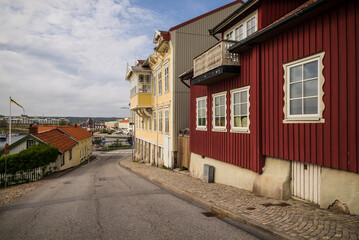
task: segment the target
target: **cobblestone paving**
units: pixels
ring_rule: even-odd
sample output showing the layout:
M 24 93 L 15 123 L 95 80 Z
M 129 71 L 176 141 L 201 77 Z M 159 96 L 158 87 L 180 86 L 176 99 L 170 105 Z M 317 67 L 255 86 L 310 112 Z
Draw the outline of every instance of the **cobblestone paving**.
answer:
M 213 183 L 205 183 L 198 179 L 193 178 L 186 174 L 174 171 L 167 170 L 134 162 L 129 158 L 120 162 L 121 165 L 130 169 L 165 187 L 202 203 L 210 207 L 215 211 L 250 225 L 260 228 L 265 231 L 269 231 L 277 237 L 284 239 L 359 239 L 359 216 L 340 214 L 319 208 L 315 205 L 292 199 L 286 201 L 257 196 L 248 191 L 221 184 Z

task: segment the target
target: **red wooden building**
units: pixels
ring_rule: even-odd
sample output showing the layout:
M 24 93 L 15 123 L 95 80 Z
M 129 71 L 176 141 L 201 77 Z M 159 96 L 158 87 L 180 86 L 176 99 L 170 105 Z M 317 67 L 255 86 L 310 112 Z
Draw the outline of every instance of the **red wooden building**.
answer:
M 348 205 L 351 212 L 359 214 L 359 69 L 359 1 L 311 0 L 307 1 L 259 0 L 249 0 L 211 30 L 213 36 L 219 33 L 223 36 L 218 43 L 194 59 L 193 72 L 182 74 L 181 79 L 190 79 L 190 128 L 191 174 L 202 178 L 204 164 L 214 165 L 215 169 L 215 181 L 247 189 L 263 195 L 284 199 L 295 196 L 327 207 L 337 199 Z

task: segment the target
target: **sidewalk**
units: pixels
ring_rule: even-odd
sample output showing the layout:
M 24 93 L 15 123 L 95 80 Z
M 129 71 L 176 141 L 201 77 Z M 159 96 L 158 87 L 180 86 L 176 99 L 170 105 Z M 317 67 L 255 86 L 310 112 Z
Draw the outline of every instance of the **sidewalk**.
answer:
M 220 216 L 227 216 L 251 226 L 261 229 L 262 231 L 269 232 L 278 238 L 285 239 L 359 239 L 359 216 L 339 214 L 324 209 L 320 209 L 315 205 L 291 199 L 286 201 L 272 199 L 265 197 L 257 196 L 248 191 L 221 184 L 213 183 L 208 184 L 203 182 L 199 179 L 192 178 L 187 174 L 168 170 L 134 162 L 130 158 L 120 161 L 121 165 L 163 186 L 203 204 L 209 207 Z

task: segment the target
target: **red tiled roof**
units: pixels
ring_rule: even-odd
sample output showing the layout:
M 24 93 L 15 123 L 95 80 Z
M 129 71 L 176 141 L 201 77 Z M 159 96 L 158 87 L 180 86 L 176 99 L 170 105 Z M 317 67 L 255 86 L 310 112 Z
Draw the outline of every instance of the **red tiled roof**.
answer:
M 54 147 L 59 148 L 57 149 L 61 152 L 65 152 L 75 146 L 76 146 L 77 142 L 72 139 L 58 129 L 52 129 L 54 130 L 45 131 L 40 133 L 34 134 L 34 136 L 49 144 Z
M 78 140 L 81 140 L 92 136 L 92 134 L 81 127 L 79 126 L 75 127 L 77 126 L 38 126 L 38 131 L 39 133 L 42 132 L 58 128 L 59 129 L 65 132 L 71 136 Z
M 128 119 L 126 120 L 124 120 L 119 123 L 129 123 L 131 121 Z

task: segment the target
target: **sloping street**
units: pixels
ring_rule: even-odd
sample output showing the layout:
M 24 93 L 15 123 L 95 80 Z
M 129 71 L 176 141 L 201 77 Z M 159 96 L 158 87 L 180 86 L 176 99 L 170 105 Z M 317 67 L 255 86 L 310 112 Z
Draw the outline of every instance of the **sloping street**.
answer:
M 118 162 L 130 155 L 118 153 L 100 154 L 100 158 L 89 164 L 80 167 L 60 177 L 51 179 L 36 189 L 0 208 L 0 239 L 255 239 L 254 237 L 223 220 L 216 217 L 211 217 L 210 210 L 185 198 L 179 196 L 119 166 Z

